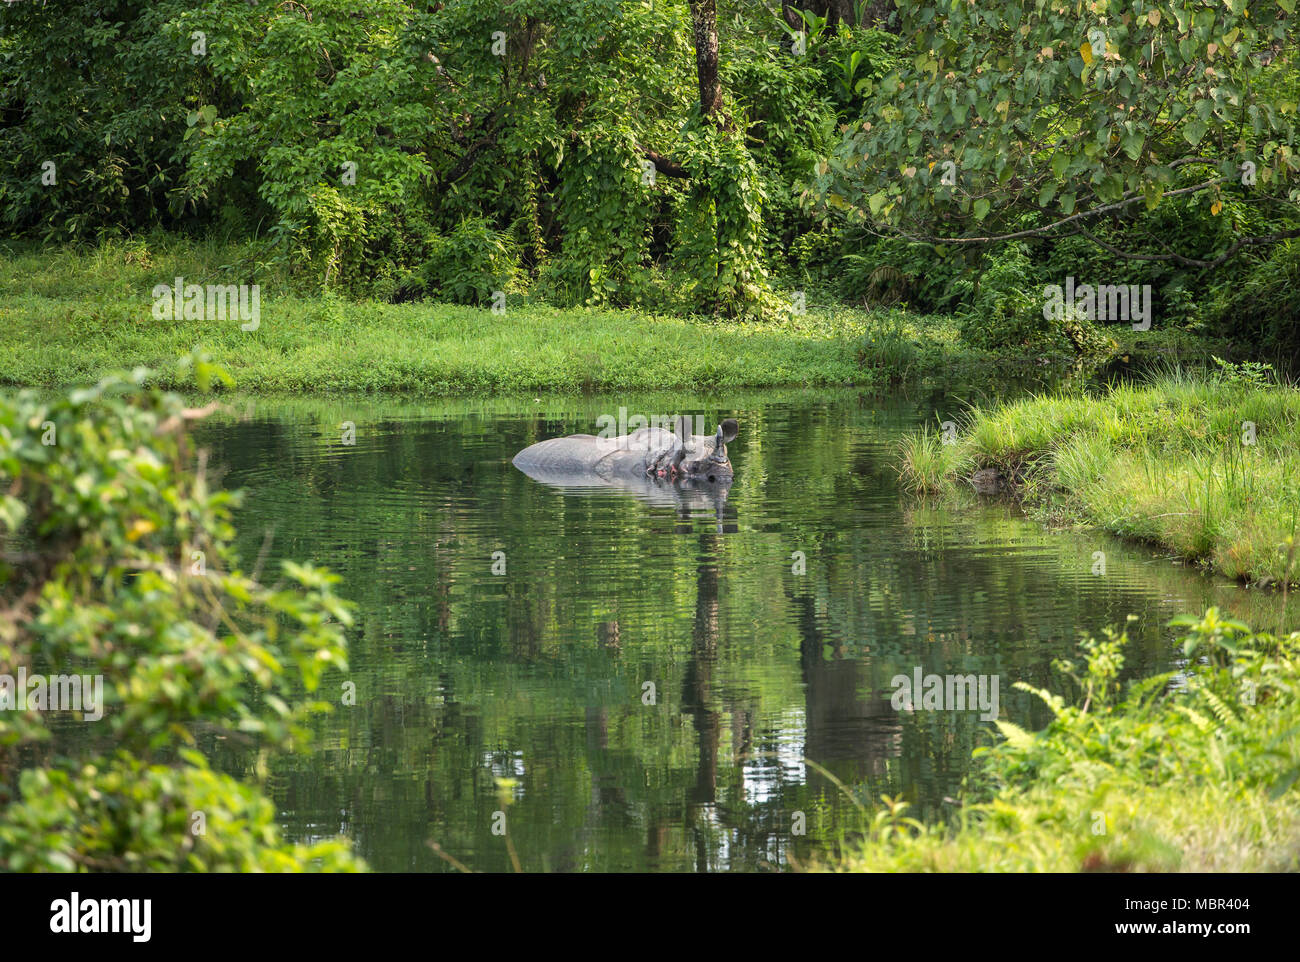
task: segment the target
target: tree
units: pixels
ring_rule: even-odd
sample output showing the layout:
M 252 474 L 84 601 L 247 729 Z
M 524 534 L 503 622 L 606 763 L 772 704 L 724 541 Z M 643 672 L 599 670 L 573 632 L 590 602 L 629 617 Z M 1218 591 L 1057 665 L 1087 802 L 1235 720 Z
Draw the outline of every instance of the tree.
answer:
M 700 111 L 705 117 L 712 118 L 722 111 L 723 104 L 722 91 L 718 75 L 719 43 L 715 0 L 690 0 L 689 6 L 690 10 L 698 80 Z
M 1107 0 L 1078 4 L 1052 0 L 972 5 L 960 0 L 942 0 L 900 9 L 902 33 L 912 48 L 903 66 L 881 82 L 863 120 L 852 125 L 833 154 L 819 166 L 818 191 L 825 202 L 876 232 L 962 247 L 1030 237 L 1079 233 L 1119 256 L 1200 266 L 1219 265 L 1240 250 L 1296 235 L 1295 97 L 1276 96 L 1282 69 L 1295 76 L 1283 44 L 1294 29 L 1293 0 L 1248 5 L 1242 0 L 1220 3 L 1146 2 L 1113 7 Z M 1165 237 L 1135 230 L 1123 216 L 1173 200 L 1200 203 L 1216 217 L 1233 198 L 1245 198 L 1260 218 L 1243 217 L 1220 235 L 1214 250 L 1175 249 Z M 1123 247 L 1096 237 L 1094 224 L 1104 217 L 1122 231 Z M 1288 221 L 1282 229 L 1249 230 L 1253 223 Z

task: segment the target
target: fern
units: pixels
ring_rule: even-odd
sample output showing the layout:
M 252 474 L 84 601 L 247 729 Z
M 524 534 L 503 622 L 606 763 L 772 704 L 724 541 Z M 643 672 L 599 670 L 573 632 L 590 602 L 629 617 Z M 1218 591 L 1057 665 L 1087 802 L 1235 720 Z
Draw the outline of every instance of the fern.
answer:
M 1215 716 L 1224 727 L 1231 731 L 1236 732 L 1240 730 L 1242 721 L 1229 704 L 1208 688 L 1200 688 L 1199 692 L 1209 704 Z
M 994 721 L 1003 736 L 1012 747 L 1021 750 L 1028 750 L 1034 747 L 1035 741 L 1035 736 L 1019 726 L 1009 721 L 999 719 Z
M 1042 688 L 1037 688 L 1021 680 L 1013 684 L 1014 689 L 1030 693 L 1038 697 L 1052 711 L 1055 716 L 1059 717 L 1064 707 L 1064 699 L 1059 695 L 1054 694 Z
M 1178 673 L 1168 672 L 1136 681 L 1129 685 L 1126 703 L 1127 707 L 1149 709 L 1165 691 L 1169 683 Z
M 1195 710 L 1184 705 L 1175 705 L 1174 708 L 1189 719 L 1202 734 L 1209 734 L 1216 730 L 1216 726 L 1213 721 Z

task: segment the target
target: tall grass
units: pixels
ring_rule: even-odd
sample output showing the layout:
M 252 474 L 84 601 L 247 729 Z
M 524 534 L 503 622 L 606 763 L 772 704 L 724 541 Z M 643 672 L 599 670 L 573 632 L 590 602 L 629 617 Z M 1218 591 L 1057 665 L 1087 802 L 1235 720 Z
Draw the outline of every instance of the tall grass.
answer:
M 899 444 L 901 485 L 910 493 L 920 495 L 932 495 L 952 492 L 954 480 L 960 473 L 966 462 L 966 455 L 960 452 L 956 444 L 945 444 L 941 433 L 932 431 L 927 427 L 917 433 L 905 436 Z
M 1114 386 L 1097 396 L 1044 395 L 993 408 L 972 408 L 954 446 L 939 463 L 920 434 L 905 440 L 898 470 L 908 490 L 934 492 L 964 472 L 992 466 L 1005 477 L 1034 480 L 1024 491 L 1028 507 L 1042 515 L 1087 524 L 1161 544 L 1183 559 L 1209 564 L 1227 576 L 1266 584 L 1284 581 L 1286 552 L 1300 515 L 1300 392 L 1290 385 L 1170 369 L 1145 382 Z

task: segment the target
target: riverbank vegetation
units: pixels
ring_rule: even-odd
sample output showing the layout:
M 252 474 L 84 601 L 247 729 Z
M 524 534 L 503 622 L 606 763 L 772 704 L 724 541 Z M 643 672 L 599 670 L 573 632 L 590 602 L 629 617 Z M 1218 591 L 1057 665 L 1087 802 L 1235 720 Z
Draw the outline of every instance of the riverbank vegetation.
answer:
M 862 837 L 849 843 L 831 867 L 848 871 L 1063 872 L 1093 871 L 1162 872 L 1297 871 L 1300 867 L 1300 812 L 1294 805 L 1294 789 L 1300 770 L 1300 631 L 1281 636 L 1257 631 L 1212 609 L 1202 615 L 1176 619 L 1187 663 L 1179 670 L 1119 685 L 1127 636 L 1113 631 L 1081 643 L 1081 658 L 1057 664 L 1062 685 L 1051 691 L 1030 688 L 1051 710 L 1053 719 L 1043 731 L 1031 734 L 1010 720 L 997 721 L 1002 738 L 994 747 L 977 749 L 975 766 L 951 821 L 926 826 L 908 817 L 906 804 L 890 799 L 872 818 Z
M 1039 383 L 1094 369 L 1111 359 L 1137 357 L 1192 362 L 1206 358 L 1216 343 L 1186 331 L 1133 331 L 1130 326 L 1111 327 L 1083 361 L 1066 339 L 1023 357 L 969 344 L 958 317 L 920 313 L 902 306 L 856 307 L 833 297 L 811 299 L 768 320 L 678 316 L 607 307 L 556 307 L 522 289 L 509 291 L 499 314 L 488 307 L 426 301 L 396 304 L 379 299 L 300 289 L 294 278 L 265 257 L 266 245 L 205 242 L 160 233 L 90 246 L 0 243 L 0 384 L 54 388 L 90 382 L 124 367 L 147 366 L 164 387 L 183 386 L 171 379 L 175 359 L 199 346 L 233 376 L 240 390 L 253 393 L 395 393 L 451 396 L 533 392 L 851 385 L 877 387 L 935 377 L 968 381 L 989 376 Z M 229 276 L 244 277 L 261 288 L 256 330 L 235 317 L 155 317 L 151 292 L 155 285 L 219 283 Z
M 1046 382 L 1139 353 L 1178 362 L 1227 358 L 1217 369 L 973 408 L 904 442 L 901 479 L 916 494 L 946 494 L 975 476 L 1012 492 L 1044 521 L 1102 527 L 1258 585 L 1292 584 L 1300 489 L 1300 396 L 1285 380 L 1300 374 L 1300 157 L 1295 148 L 1300 75 L 1294 0 L 1192 5 L 1176 0 L 1068 5 L 1055 0 L 716 2 L 314 0 L 296 3 L 76 0 L 0 6 L 0 382 L 21 389 L 0 403 L 0 662 L 36 671 L 88 671 L 108 679 L 105 749 L 64 750 L 45 714 L 0 712 L 0 862 L 19 869 L 359 869 L 341 842 L 286 843 L 262 788 L 263 753 L 297 748 L 317 690 L 341 680 L 348 613 L 325 570 L 289 564 L 272 579 L 232 555 L 229 494 L 211 491 L 184 431 L 199 414 L 164 389 L 238 389 L 255 393 L 452 395 L 895 385 L 913 380 Z M 918 826 L 893 802 L 846 868 L 1293 868 L 1299 822 L 1277 799 L 1295 784 L 1297 638 L 1254 633 L 1211 612 L 1192 625 L 1184 670 L 1116 691 L 1122 636 L 1089 646 L 1076 707 L 1042 693 L 1056 720 L 1038 736 L 1001 721 L 1005 743 L 987 755 L 954 824 Z M 171 285 L 198 285 L 193 303 L 172 303 Z M 232 772 L 209 768 L 219 742 Z
M 1261 366 L 1221 364 L 1213 375 L 1174 371 L 1144 382 L 1117 384 L 1099 393 L 1048 394 L 998 406 L 974 406 L 946 432 L 927 430 L 903 440 L 899 469 L 904 486 L 915 492 L 942 494 L 974 477 L 987 483 L 991 473 L 1044 521 L 1089 525 L 1161 545 L 1180 558 L 1209 566 L 1229 577 L 1273 585 L 1292 576 L 1300 504 L 1300 391 L 1277 380 Z
M 421 302 L 487 307 L 501 301 L 632 313 L 577 356 L 603 359 L 593 383 L 618 387 L 605 347 L 631 352 L 633 336 L 699 365 L 694 353 L 742 346 L 733 338 L 662 336 L 661 317 L 720 318 L 755 326 L 744 369 L 724 372 L 725 383 L 839 382 L 864 343 L 867 382 L 879 366 L 895 377 L 939 369 L 924 354 L 938 342 L 1016 360 L 1104 354 L 1132 321 L 1166 338 L 1217 336 L 1234 356 L 1289 366 L 1296 356 L 1297 199 L 1295 21 L 1282 2 L 1189 11 L 1177 3 L 1149 2 L 1122 16 L 1005 1 L 972 14 L 967 3 L 732 3 L 521 3 L 508 7 L 472 0 L 434 5 L 326 0 L 304 5 L 120 1 L 105 18 L 93 5 L 8 4 L 0 12 L 0 194 L 5 232 L 43 245 L 167 234 L 251 245 L 249 258 L 222 258 L 200 275 L 148 270 L 124 297 L 144 301 L 155 283 L 251 284 L 269 276 L 280 329 L 344 298 L 404 309 L 344 311 L 361 344 L 428 340 L 440 357 L 470 342 L 487 361 L 537 359 L 536 376 L 417 358 L 414 374 L 388 371 L 373 387 L 445 391 L 578 384 L 578 371 L 555 370 L 552 354 L 581 347 L 512 313 L 431 325 Z M 1138 294 L 1116 317 L 1099 307 L 1045 313 L 1045 289 L 1070 282 Z M 114 299 L 84 339 L 141 360 L 131 315 Z M 21 308 L 20 325 L 76 326 L 84 313 L 57 300 Z M 869 323 L 843 307 L 907 307 L 908 321 L 880 326 L 889 350 L 873 350 Z M 326 366 L 348 342 L 327 336 L 318 356 L 290 339 L 269 350 Z M 6 375 L 47 381 L 81 371 L 30 361 Z M 298 370 L 274 378 L 259 362 L 250 379 L 297 391 L 311 382 Z M 189 322 L 178 340 L 221 339 L 219 330 Z M 7 347 L 60 350 L 63 342 L 31 336 Z M 45 55 L 49 49 L 82 51 L 84 64 Z M 671 384 L 704 384 L 714 376 L 699 369 Z M 488 331 L 524 323 L 518 339 Z
M 208 486 L 204 457 L 197 458 L 187 439 L 188 425 L 206 412 L 185 408 L 179 397 L 143 387 L 144 373 L 131 378 L 114 377 L 48 401 L 28 392 L 0 401 L 0 704 L 0 862 L 10 871 L 341 871 L 361 868 L 347 842 L 325 839 L 297 845 L 282 839 L 274 805 L 263 793 L 269 754 L 305 745 L 310 715 L 340 705 L 347 664 L 343 629 L 352 622 L 349 607 L 334 593 L 335 575 L 312 565 L 288 563 L 273 573 L 234 557 L 231 517 L 237 496 Z M 209 759 L 217 747 L 241 753 L 252 778 L 236 778 L 212 767 Z M 197 356 L 183 366 L 201 387 L 224 374 Z M 73 737 L 67 726 L 98 726 L 103 738 Z
M 446 395 L 548 391 L 886 383 L 895 378 L 974 364 L 976 355 L 962 348 L 952 321 L 894 309 L 870 312 L 831 302 L 764 322 L 680 317 L 609 308 L 559 308 L 512 292 L 498 314 L 485 307 L 427 302 L 394 304 L 370 298 L 354 299 L 330 292 L 294 293 L 289 278 L 256 260 L 256 246 L 219 246 L 163 237 L 155 247 L 140 239 L 83 250 L 30 250 L 0 260 L 0 383 L 54 387 L 94 380 L 119 367 L 155 368 L 166 387 L 177 357 L 199 345 L 234 377 L 241 390 L 256 392 L 397 392 Z M 260 312 L 255 331 L 237 318 L 155 318 L 149 292 L 156 283 L 208 283 L 234 271 L 261 282 Z

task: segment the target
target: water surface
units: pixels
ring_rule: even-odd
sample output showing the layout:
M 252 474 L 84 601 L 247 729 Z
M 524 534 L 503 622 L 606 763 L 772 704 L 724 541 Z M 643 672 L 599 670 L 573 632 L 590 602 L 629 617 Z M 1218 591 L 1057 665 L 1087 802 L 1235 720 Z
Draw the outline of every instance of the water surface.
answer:
M 992 727 L 977 711 L 895 711 L 891 678 L 914 672 L 997 676 L 1001 716 L 1030 727 L 1045 724 L 1043 707 L 1013 682 L 1062 688 L 1050 662 L 1076 653 L 1078 637 L 1133 615 L 1128 671 L 1146 674 L 1175 664 L 1167 618 L 1214 602 L 1254 615 L 1255 594 L 1179 567 L 1163 554 L 1091 533 L 1046 531 L 1010 506 L 974 499 L 939 507 L 901 496 L 892 469 L 900 433 L 959 408 L 941 393 L 888 399 L 821 392 L 427 403 L 257 401 L 199 430 L 227 484 L 248 492 L 237 516 L 241 554 L 250 564 L 271 531 L 269 556 L 325 563 L 345 578 L 341 592 L 357 604 L 348 676 L 335 678 L 325 697 L 338 702 L 343 680 L 355 682 L 358 700 L 320 719 L 312 752 L 275 761 L 268 787 L 291 839 L 346 833 L 374 869 L 395 871 L 511 870 L 515 858 L 524 870 L 759 870 L 802 863 L 854 833 L 859 823 L 852 797 L 871 804 L 882 794 L 907 796 L 924 818 L 940 818 Z M 598 430 L 597 417 L 630 413 L 739 418 L 742 434 L 729 448 L 737 479 L 725 494 L 684 497 L 549 489 L 512 468 L 510 457 L 536 439 Z M 251 771 L 251 761 L 229 756 L 222 764 Z M 344 443 L 345 421 L 355 425 L 355 444 Z

